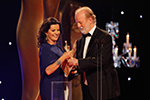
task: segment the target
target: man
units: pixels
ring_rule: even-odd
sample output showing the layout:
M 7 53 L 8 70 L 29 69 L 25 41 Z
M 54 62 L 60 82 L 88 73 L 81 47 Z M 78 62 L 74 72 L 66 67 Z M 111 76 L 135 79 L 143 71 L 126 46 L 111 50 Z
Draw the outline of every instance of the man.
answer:
M 75 11 L 75 20 L 79 29 L 81 30 L 83 36 L 79 39 L 78 38 L 77 45 L 76 58 L 72 58 L 68 60 L 69 67 L 70 66 L 77 66 L 78 73 L 81 73 L 81 81 L 83 97 L 83 100 L 97 100 L 97 98 L 100 98 L 100 92 L 101 88 L 97 90 L 97 87 L 100 87 L 100 79 L 98 78 L 97 80 L 97 61 L 99 61 L 98 65 L 100 69 L 100 66 L 101 64 L 102 63 L 102 100 L 116 100 L 120 94 L 120 91 L 118 78 L 116 70 L 113 65 L 112 52 L 112 43 L 111 36 L 105 31 L 101 29 L 96 26 L 96 17 L 93 12 L 89 7 L 81 7 Z M 101 51 L 102 49 L 102 61 L 103 62 L 100 62 Z M 73 77 L 71 76 L 74 76 L 70 74 L 68 79 L 72 79 Z M 98 71 L 98 76 L 99 78 L 101 76 L 100 71 Z M 98 83 L 97 85 L 97 81 L 98 79 Z M 98 94 L 97 96 L 97 92 L 98 90 Z M 98 58 L 97 56 L 98 54 Z

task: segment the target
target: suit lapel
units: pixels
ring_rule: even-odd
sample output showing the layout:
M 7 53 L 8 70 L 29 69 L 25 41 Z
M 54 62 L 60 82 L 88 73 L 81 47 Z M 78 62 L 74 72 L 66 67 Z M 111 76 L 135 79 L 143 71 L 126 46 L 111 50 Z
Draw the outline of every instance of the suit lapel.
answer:
M 79 42 L 81 42 L 78 44 L 80 44 L 78 48 L 79 48 L 78 51 L 79 49 L 78 58 L 83 58 L 83 51 L 84 47 L 85 39 L 84 40 L 83 36 Z
M 98 34 L 97 30 L 97 26 L 93 34 L 89 43 L 86 55 L 88 54 L 90 50 L 95 44 L 95 40 Z

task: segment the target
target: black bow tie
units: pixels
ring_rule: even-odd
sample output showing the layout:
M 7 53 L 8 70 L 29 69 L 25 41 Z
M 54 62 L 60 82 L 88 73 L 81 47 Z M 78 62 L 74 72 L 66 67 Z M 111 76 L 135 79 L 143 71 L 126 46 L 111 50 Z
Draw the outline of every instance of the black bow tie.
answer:
M 82 34 L 82 35 L 85 39 L 87 36 L 91 36 L 91 34 L 89 33 L 85 34 Z

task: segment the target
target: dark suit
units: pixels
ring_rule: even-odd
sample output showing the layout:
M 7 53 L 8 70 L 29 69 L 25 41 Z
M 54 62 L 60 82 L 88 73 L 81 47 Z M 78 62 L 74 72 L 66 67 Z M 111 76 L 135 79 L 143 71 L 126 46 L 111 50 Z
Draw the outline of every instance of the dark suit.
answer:
M 83 75 L 82 75 L 84 71 L 86 72 L 86 76 L 88 84 L 88 87 L 91 95 L 93 99 L 93 100 L 97 100 L 97 52 L 100 58 L 101 47 L 100 49 L 102 40 L 103 39 L 105 40 L 102 51 L 102 71 L 102 90 L 103 100 L 111 99 L 116 97 L 120 95 L 120 91 L 118 78 L 116 70 L 113 65 L 112 50 L 112 43 L 111 36 L 105 31 L 96 27 L 96 28 L 93 34 L 89 43 L 89 45 L 87 51 L 86 57 L 83 60 L 83 58 L 84 38 L 82 36 L 77 42 L 77 48 L 76 57 L 78 60 L 78 64 L 79 64 L 78 68 L 78 72 L 81 73 L 81 83 L 83 87 Z M 96 42 L 97 42 L 96 39 L 98 40 L 99 49 L 97 49 Z M 71 78 L 71 75 L 68 77 Z M 100 59 L 99 60 L 100 62 Z

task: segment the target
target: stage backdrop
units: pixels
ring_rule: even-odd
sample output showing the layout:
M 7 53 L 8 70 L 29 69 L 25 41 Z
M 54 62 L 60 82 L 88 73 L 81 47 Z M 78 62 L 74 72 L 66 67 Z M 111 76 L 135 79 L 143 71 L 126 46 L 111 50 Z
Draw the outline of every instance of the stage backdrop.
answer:
M 19 55 L 21 69 L 22 75 L 22 100 L 40 100 L 39 89 L 40 78 L 39 59 L 38 55 L 39 51 L 37 47 L 37 36 L 38 30 L 44 19 L 50 17 L 55 17 L 59 19 L 62 23 L 63 33 L 60 42 L 61 47 L 63 48 L 64 42 L 62 41 L 67 40 L 70 45 L 74 42 L 73 41 L 81 36 L 80 31 L 78 30 L 74 21 L 74 13 L 75 9 L 79 7 L 79 4 L 75 4 L 75 5 L 67 0 L 68 2 L 65 0 L 23 0 L 21 2 L 21 6 L 20 17 L 18 21 L 16 36 L 17 36 L 17 43 Z M 81 86 L 80 81 L 80 75 L 73 80 L 72 81 L 72 95 L 73 99 L 71 100 L 82 100 Z

